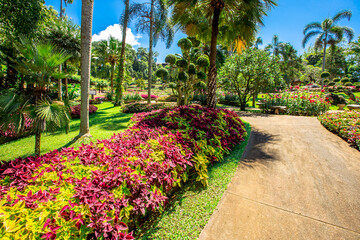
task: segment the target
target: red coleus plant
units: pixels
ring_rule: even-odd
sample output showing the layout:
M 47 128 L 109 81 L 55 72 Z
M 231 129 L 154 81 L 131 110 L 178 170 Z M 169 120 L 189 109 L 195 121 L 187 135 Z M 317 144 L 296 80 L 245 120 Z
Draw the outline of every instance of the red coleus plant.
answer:
M 207 178 L 207 165 L 213 161 L 218 161 L 236 144 L 240 143 L 246 133 L 243 123 L 233 111 L 209 109 L 198 106 L 182 106 L 133 115 L 134 125 L 124 132 L 94 143 L 83 145 L 78 149 L 68 148 L 61 151 L 56 150 L 39 157 L 20 158 L 0 164 L 0 233 L 4 237 L 20 236 L 26 238 L 29 231 L 25 226 L 27 220 L 38 223 L 32 229 L 35 237 L 49 239 L 68 239 L 92 237 L 107 239 L 133 239 L 131 231 L 142 216 L 162 209 L 166 204 L 168 194 L 194 173 L 198 180 L 206 184 Z M 20 222 L 25 224 L 15 231 L 6 231 L 12 221 L 16 224 Z M 18 209 L 27 216 L 19 215 Z M 38 214 L 47 215 L 46 220 Z

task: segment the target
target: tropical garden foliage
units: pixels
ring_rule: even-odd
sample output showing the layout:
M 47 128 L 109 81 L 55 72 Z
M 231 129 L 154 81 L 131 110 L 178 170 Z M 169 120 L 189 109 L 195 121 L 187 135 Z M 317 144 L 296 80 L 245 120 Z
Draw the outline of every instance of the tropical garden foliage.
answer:
M 123 133 L 115 135 L 109 139 L 99 141 L 94 144 L 83 145 L 77 150 L 70 148 L 51 152 L 40 157 L 32 157 L 5 162 L 1 166 L 1 181 L 0 233 L 3 238 L 26 238 L 30 237 L 52 239 L 56 238 L 63 239 L 85 238 L 93 236 L 106 239 L 121 238 L 132 239 L 130 231 L 136 228 L 137 224 L 149 213 L 162 210 L 167 200 L 167 196 L 186 181 L 199 181 L 205 185 L 207 184 L 207 165 L 213 162 L 221 161 L 234 145 L 242 141 L 246 132 L 243 124 L 235 113 L 227 110 L 215 110 L 199 107 L 178 107 L 134 115 L 132 127 Z

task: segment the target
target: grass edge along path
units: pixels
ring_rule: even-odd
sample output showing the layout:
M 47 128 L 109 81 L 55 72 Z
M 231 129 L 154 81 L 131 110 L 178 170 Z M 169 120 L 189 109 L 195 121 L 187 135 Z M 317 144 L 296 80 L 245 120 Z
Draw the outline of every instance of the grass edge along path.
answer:
M 42 155 L 52 150 L 64 147 L 78 147 L 84 143 L 84 144 L 98 140 L 109 138 L 115 133 L 118 133 L 127 129 L 131 118 L 134 114 L 122 113 L 121 111 L 121 107 L 114 107 L 111 102 L 104 102 L 104 103 L 94 105 L 98 108 L 97 112 L 89 116 L 90 132 L 93 138 L 78 141 L 74 143 L 73 138 L 77 136 L 79 132 L 80 123 L 80 119 L 72 119 L 70 125 L 70 130 L 67 135 L 64 131 L 60 131 L 52 133 L 43 133 L 41 139 L 41 155 Z M 11 141 L 0 145 L 0 160 L 8 161 L 20 157 L 24 158 L 34 154 L 34 148 L 35 140 L 33 135 L 30 136 Z
M 171 201 L 168 208 L 157 218 L 152 222 L 151 226 L 146 226 L 143 231 L 137 234 L 136 239 L 179 239 L 183 240 L 188 239 L 197 239 L 212 215 L 235 173 L 249 139 L 251 130 L 250 124 L 242 120 L 246 126 L 247 135 L 243 142 L 235 147 L 233 151 L 226 157 L 224 161 L 217 163 L 210 167 L 208 172 L 209 176 L 209 182 L 208 187 L 204 188 L 201 184 L 197 184 L 191 183 L 187 184 L 177 192 L 175 197 Z

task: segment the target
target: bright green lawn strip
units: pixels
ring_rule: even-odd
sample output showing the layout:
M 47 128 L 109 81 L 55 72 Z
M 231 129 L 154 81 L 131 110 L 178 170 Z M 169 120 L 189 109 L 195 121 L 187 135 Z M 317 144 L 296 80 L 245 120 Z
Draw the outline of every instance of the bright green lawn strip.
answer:
M 127 128 L 132 114 L 120 113 L 120 107 L 113 107 L 113 103 L 107 102 L 100 104 L 94 106 L 98 106 L 98 111 L 90 116 L 90 132 L 93 137 L 89 140 L 79 141 L 75 143 L 72 143 L 72 139 L 79 134 L 80 119 L 72 119 L 70 126 L 70 131 L 67 135 L 65 132 L 48 133 L 42 134 L 41 145 L 41 155 L 55 149 L 63 147 L 79 147 L 82 143 L 86 143 L 100 139 L 105 139 L 110 137 L 115 133 L 117 133 Z M 20 157 L 26 157 L 32 155 L 34 152 L 35 139 L 33 135 L 28 137 L 16 140 L 0 145 L 0 160 L 11 160 Z
M 175 200 L 170 209 L 165 210 L 161 217 L 146 231 L 140 239 L 179 239 L 183 240 L 188 239 L 197 239 L 205 225 L 206 225 L 232 178 L 237 168 L 239 162 L 247 144 L 250 133 L 250 125 L 245 123 L 248 134 L 244 141 L 233 150 L 230 155 L 227 156 L 223 162 L 215 164 L 209 168 L 209 184 L 207 188 L 191 183 L 184 186 L 176 195 Z

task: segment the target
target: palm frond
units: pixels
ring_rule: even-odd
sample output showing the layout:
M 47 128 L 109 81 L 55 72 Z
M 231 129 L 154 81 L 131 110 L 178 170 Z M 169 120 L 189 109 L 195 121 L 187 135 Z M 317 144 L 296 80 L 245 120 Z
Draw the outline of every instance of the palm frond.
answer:
M 317 31 L 308 32 L 304 37 L 302 41 L 302 44 L 305 49 L 305 47 L 306 43 L 314 36 L 321 34 L 322 34 L 322 32 L 317 30 Z
M 349 10 L 344 10 L 342 11 L 341 11 L 335 15 L 332 19 L 334 22 L 337 22 L 341 20 L 346 18 L 347 20 L 348 18 L 348 22 L 350 20 L 352 16 L 352 12 Z
M 322 29 L 321 24 L 322 23 L 317 22 L 313 22 L 308 24 L 307 24 L 303 30 L 303 34 L 306 35 L 307 31 L 312 30 L 316 30 L 318 31 Z

